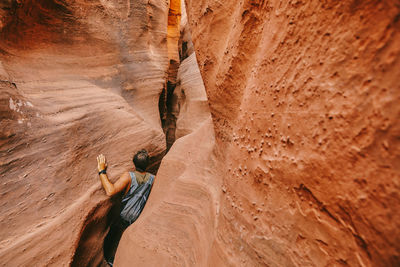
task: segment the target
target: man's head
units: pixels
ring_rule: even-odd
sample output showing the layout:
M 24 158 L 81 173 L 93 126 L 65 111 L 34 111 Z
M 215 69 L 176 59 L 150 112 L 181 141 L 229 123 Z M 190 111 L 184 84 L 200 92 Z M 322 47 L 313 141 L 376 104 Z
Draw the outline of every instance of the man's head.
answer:
M 133 162 L 135 166 L 137 171 L 144 172 L 145 172 L 147 167 L 149 163 L 149 157 L 148 152 L 144 149 L 142 149 L 135 154 L 133 158 Z

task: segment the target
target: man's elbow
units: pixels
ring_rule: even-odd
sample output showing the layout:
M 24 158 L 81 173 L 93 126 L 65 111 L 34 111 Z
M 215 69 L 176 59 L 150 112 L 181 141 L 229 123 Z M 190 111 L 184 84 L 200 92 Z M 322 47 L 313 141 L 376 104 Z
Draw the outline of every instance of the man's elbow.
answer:
M 114 196 L 116 194 L 115 190 L 107 190 L 106 193 L 107 196 L 110 197 Z

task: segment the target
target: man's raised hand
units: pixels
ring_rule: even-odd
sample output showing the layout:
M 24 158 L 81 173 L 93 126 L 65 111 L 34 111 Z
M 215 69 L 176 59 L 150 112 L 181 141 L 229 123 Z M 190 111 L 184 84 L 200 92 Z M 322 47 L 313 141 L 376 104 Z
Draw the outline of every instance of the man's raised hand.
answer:
M 102 154 L 101 153 L 98 157 L 97 155 L 98 169 L 99 172 L 106 169 L 107 167 L 106 159 L 104 155 Z

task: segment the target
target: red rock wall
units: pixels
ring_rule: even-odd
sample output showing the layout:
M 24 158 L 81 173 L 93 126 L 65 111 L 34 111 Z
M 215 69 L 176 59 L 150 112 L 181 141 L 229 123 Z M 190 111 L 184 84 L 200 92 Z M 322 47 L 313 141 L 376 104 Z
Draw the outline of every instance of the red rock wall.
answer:
M 228 2 L 187 0 L 188 18 L 197 58 L 193 52 L 184 12 L 180 26 L 179 1 L 77 1 L 11 0 L 0 3 L 0 126 L 0 261 L 5 266 L 81 266 L 102 264 L 102 241 L 111 217 L 111 204 L 102 190 L 96 174 L 95 156 L 102 151 L 110 161 L 109 172 L 113 180 L 131 165 L 131 154 L 144 146 L 159 160 L 166 148 L 158 111 L 159 96 L 168 81 L 174 82 L 176 104 L 170 112 L 176 119 L 176 141 L 162 163 L 148 203 L 141 216 L 124 234 L 116 255 L 116 266 L 148 265 L 231 266 L 398 266 L 399 260 L 400 123 L 399 90 L 400 64 L 399 7 L 392 1 L 234 1 Z M 208 114 L 200 71 L 208 95 L 213 124 Z
M 147 204 L 138 220 L 124 232 L 116 254 L 115 266 L 207 266 L 212 261 L 211 257 L 214 252 L 214 243 L 218 221 L 221 180 L 215 174 L 217 159 L 214 154 L 215 143 L 213 127 L 204 87 L 193 50 L 190 47 L 185 19 L 182 19 L 180 39 L 180 43 L 188 43 L 185 57 L 181 57 L 177 79 L 177 86 L 174 92 L 175 105 L 173 107 L 174 114 L 177 118 L 176 125 L 176 141 L 163 159 L 154 184 Z M 182 8 L 182 18 L 186 17 L 184 6 Z
M 396 1 L 206 1 L 187 1 L 188 18 L 199 65 L 209 99 L 220 154 L 222 187 L 221 210 L 218 220 L 216 246 L 213 259 L 220 264 L 254 266 L 398 266 L 400 262 L 400 219 L 398 210 L 400 206 L 400 80 L 400 8 Z
M 0 261 L 3 266 L 77 266 L 98 265 L 102 260 L 102 243 L 111 219 L 108 215 L 111 204 L 100 185 L 96 168 L 96 156 L 103 152 L 109 160 L 109 175 L 114 182 L 123 171 L 132 167 L 131 157 L 138 149 L 147 148 L 158 163 L 166 149 L 165 138 L 160 123 L 158 107 L 159 96 L 166 81 L 168 64 L 167 45 L 167 26 L 168 4 L 163 2 L 135 1 L 58 1 L 30 0 L 1 2 L 0 73 L 0 133 Z

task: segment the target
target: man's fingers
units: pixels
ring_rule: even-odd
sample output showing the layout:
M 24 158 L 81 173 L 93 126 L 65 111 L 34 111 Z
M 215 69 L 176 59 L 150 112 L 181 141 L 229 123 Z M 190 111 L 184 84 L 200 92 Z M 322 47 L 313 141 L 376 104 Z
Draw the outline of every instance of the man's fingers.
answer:
M 107 164 L 106 163 L 106 159 L 104 155 L 102 154 L 101 154 L 97 156 L 97 160 L 98 164 L 103 164 L 103 162 L 106 166 Z
M 102 154 L 100 154 L 97 158 L 98 163 L 105 163 L 105 156 Z

